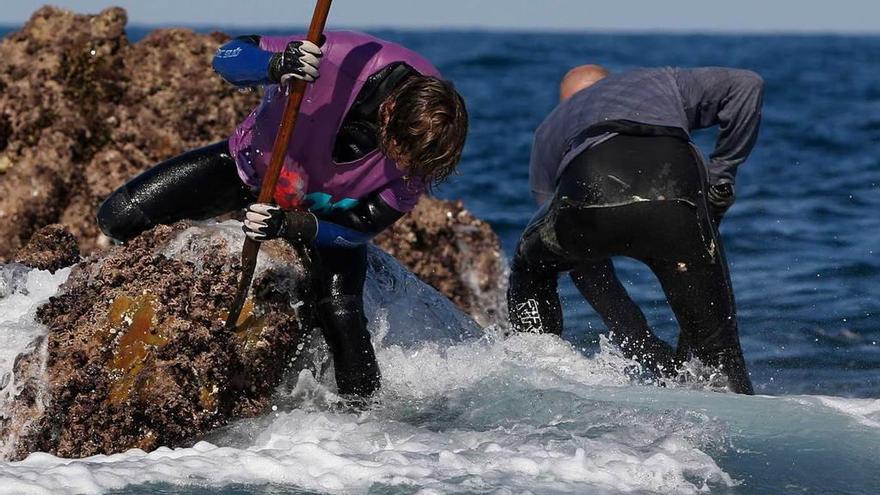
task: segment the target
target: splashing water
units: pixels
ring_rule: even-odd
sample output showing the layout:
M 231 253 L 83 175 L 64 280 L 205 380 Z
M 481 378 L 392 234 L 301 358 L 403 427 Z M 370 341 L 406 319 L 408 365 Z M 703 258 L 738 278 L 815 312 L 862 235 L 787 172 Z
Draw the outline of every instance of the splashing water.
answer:
M 17 264 L 0 265 L 0 333 L 3 343 L 0 347 L 0 405 L 19 392 L 13 371 L 16 357 L 35 343 L 35 337 L 45 335 L 47 329 L 34 321 L 36 309 L 58 291 L 59 285 L 66 280 L 70 272 L 69 268 L 59 270 L 54 274 L 47 271 L 32 270 Z
M 745 397 L 686 386 L 667 388 L 647 385 L 639 379 L 641 369 L 603 341 L 599 352 L 589 358 L 556 336 L 518 335 L 505 339 L 490 331 L 484 334 L 468 317 L 381 252 L 371 250 L 365 299 L 383 376 L 383 387 L 373 406 L 358 414 L 340 406 L 319 344 L 313 351 L 314 365 L 292 373 L 288 383 L 278 388 L 274 409 L 261 417 L 237 422 L 188 447 L 68 460 L 37 452 L 21 462 L 0 463 L 0 493 L 229 493 L 682 493 L 797 493 L 866 492 L 861 488 L 880 485 L 877 465 L 880 449 L 880 401 L 808 396 L 778 397 Z M 7 266 L 2 271 L 2 364 L 7 367 L 45 329 L 33 322 L 33 309 L 58 289 L 67 272 L 54 275 Z M 197 235 L 182 233 L 173 256 L 185 257 L 190 248 L 199 249 Z
M 25 493 L 96 493 L 133 484 L 164 483 L 221 487 L 233 484 L 276 484 L 329 493 L 363 493 L 384 485 L 391 493 L 412 493 L 417 486 L 429 493 L 506 489 L 570 493 L 588 485 L 600 492 L 640 490 L 670 493 L 695 493 L 707 486 L 732 487 L 735 483 L 700 447 L 716 448 L 726 435 L 724 426 L 705 415 L 686 412 L 646 412 L 630 407 L 616 407 L 576 391 L 605 382 L 617 389 L 630 383 L 619 371 L 629 364 L 617 356 L 603 356 L 610 367 L 584 359 L 561 340 L 539 336 L 525 336 L 501 341 L 487 339 L 444 347 L 434 344 L 417 348 L 393 346 L 379 351 L 380 366 L 386 371 L 384 387 L 376 407 L 361 414 L 327 411 L 316 398 L 329 392 L 306 371 L 301 373 L 298 393 L 303 399 L 296 407 L 254 420 L 243 421 L 188 449 L 161 449 L 149 454 L 135 450 L 122 454 L 71 461 L 35 453 L 22 462 L 0 465 L 0 477 Z

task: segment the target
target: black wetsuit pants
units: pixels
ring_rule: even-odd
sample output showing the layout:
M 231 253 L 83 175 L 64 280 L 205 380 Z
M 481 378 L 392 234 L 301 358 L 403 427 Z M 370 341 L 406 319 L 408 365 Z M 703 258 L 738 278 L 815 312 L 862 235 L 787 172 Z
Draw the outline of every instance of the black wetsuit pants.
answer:
M 117 240 L 125 241 L 158 224 L 169 224 L 184 219 L 203 220 L 244 208 L 256 200 L 256 195 L 238 178 L 235 161 L 228 153 L 228 143 L 225 141 L 188 152 L 156 165 L 117 189 L 100 207 L 97 218 L 103 233 Z M 363 288 L 366 270 L 366 246 L 353 248 L 311 248 L 313 286 L 318 304 L 316 311 L 322 331 L 333 356 L 337 384 L 340 394 L 368 396 L 379 387 L 379 372 L 366 323 L 363 306 Z
M 728 270 L 717 228 L 711 221 L 704 195 L 707 185 L 704 167 L 687 141 L 676 137 L 618 135 L 580 154 L 562 173 L 554 196 L 528 225 L 517 247 L 512 266 L 508 299 L 511 322 L 515 330 L 561 334 L 563 328 L 562 311 L 557 292 L 558 274 L 568 271 L 576 286 L 605 322 L 613 339 L 629 356 L 662 373 L 692 356 L 723 369 L 734 392 L 753 393 L 738 338 L 734 300 Z M 617 278 L 611 260 L 612 256 L 626 256 L 644 262 L 658 278 L 681 328 L 676 351 L 653 334 L 644 316 Z

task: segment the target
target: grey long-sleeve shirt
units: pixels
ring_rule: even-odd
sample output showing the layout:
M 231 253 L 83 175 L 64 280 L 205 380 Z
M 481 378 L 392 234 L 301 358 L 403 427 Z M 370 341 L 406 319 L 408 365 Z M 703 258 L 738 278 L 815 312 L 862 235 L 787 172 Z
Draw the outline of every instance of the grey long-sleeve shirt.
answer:
M 553 195 L 557 179 L 569 162 L 582 152 L 614 135 L 607 133 L 584 138 L 582 133 L 589 128 L 613 120 L 627 120 L 644 124 L 681 128 L 684 132 L 720 125 L 720 134 L 708 165 L 709 180 L 713 184 L 734 182 L 737 168 L 748 156 L 756 141 L 761 115 L 764 81 L 756 73 L 746 70 L 710 67 L 693 69 L 663 68 L 640 69 L 609 76 L 558 105 L 536 130 L 530 166 L 530 187 L 537 201 L 541 203 Z

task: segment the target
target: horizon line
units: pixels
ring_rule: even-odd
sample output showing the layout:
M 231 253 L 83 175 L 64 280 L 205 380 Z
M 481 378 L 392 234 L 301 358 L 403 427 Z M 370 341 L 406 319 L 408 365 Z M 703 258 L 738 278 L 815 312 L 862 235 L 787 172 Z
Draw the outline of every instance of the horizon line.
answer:
M 668 28 L 622 28 L 618 27 L 606 28 L 591 27 L 581 28 L 541 26 L 518 27 L 467 25 L 447 25 L 443 26 L 425 25 L 409 25 L 399 26 L 376 24 L 372 25 L 345 25 L 334 28 L 338 30 L 376 30 L 410 32 L 423 32 L 510 33 L 561 34 L 638 35 L 719 36 L 825 36 L 880 37 L 880 30 L 842 30 L 806 28 L 802 29 L 781 28 L 777 29 L 726 29 Z M 221 31 L 225 30 L 258 29 L 276 31 L 287 31 L 307 28 L 307 26 L 295 26 L 260 23 L 250 24 L 181 23 L 166 22 L 153 23 L 134 22 L 126 24 L 126 28 L 145 29 L 157 29 L 186 28 L 196 30 L 210 30 Z M 24 26 L 27 22 L 15 23 L 0 21 L 0 28 L 16 29 Z

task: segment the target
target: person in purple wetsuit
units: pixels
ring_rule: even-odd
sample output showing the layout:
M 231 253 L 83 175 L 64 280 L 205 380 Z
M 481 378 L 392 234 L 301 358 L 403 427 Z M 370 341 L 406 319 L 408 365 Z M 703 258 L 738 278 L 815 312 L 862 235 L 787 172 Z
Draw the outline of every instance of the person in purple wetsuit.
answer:
M 170 159 L 128 181 L 103 202 L 96 217 L 105 235 L 123 242 L 158 224 L 167 224 L 183 219 L 205 219 L 246 207 L 243 229 L 248 237 L 257 241 L 281 238 L 308 251 L 313 261 L 314 290 L 317 295 L 319 323 L 333 357 L 339 394 L 367 398 L 379 388 L 380 375 L 363 310 L 363 288 L 366 270 L 366 243 L 411 210 L 424 192 L 450 176 L 460 160 L 469 122 L 463 99 L 426 59 L 404 47 L 357 32 L 326 32 L 319 47 L 300 36 L 240 36 L 218 48 L 212 66 L 227 81 L 238 86 L 265 86 L 265 96 L 229 139 Z M 291 77 L 314 83 L 308 85 L 274 196 L 277 205 L 255 203 L 258 189 L 271 158 L 273 145 L 287 97 L 285 83 Z

